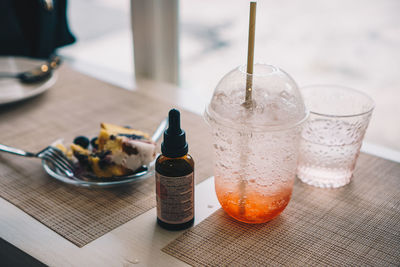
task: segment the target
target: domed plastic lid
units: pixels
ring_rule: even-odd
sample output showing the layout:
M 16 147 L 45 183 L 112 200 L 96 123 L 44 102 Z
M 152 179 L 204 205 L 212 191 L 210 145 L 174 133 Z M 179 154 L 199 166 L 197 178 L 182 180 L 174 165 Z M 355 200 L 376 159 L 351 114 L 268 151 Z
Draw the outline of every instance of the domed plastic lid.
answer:
M 254 67 L 253 75 L 246 74 L 246 65 L 241 66 L 233 70 L 224 76 L 216 87 L 211 101 L 207 107 L 205 113 L 206 120 L 210 123 L 215 123 L 242 130 L 246 129 L 258 131 L 281 130 L 293 127 L 300 124 L 306 120 L 308 116 L 308 112 L 305 107 L 301 94 L 295 82 L 287 73 L 280 69 L 271 65 L 261 64 L 255 64 Z M 247 76 L 252 77 L 252 100 L 250 108 L 244 105 L 246 92 L 245 89 Z

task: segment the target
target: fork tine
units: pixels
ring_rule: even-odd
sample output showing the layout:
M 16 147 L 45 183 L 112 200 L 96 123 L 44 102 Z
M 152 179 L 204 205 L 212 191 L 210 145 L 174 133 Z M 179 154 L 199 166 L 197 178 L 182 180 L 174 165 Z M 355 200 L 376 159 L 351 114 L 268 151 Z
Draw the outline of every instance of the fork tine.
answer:
M 63 166 L 64 168 L 68 168 L 69 170 L 69 166 L 63 162 L 60 158 L 53 150 L 49 149 L 50 150 L 46 151 L 46 155 L 47 155 L 53 160 L 57 162 Z
M 52 150 L 50 150 L 46 153 L 52 157 L 53 161 L 58 163 L 61 167 L 62 165 L 62 170 L 71 174 L 72 175 L 73 175 L 74 169 L 69 163 L 69 162 L 66 163 L 64 159 L 54 151 Z
M 66 171 L 65 167 L 61 164 L 54 158 L 50 155 L 46 153 L 43 153 L 41 156 L 41 158 L 47 161 L 52 164 L 55 168 L 60 170 L 64 172 L 66 172 Z
M 63 152 L 55 148 L 51 147 L 50 146 L 51 150 L 55 156 L 56 157 L 62 162 L 70 169 L 72 170 L 74 169 L 74 165 L 71 162 L 65 155 Z
M 42 153 L 40 157 L 50 162 L 57 168 L 66 174 L 70 177 L 71 177 L 74 175 L 73 170 L 67 166 L 61 161 L 56 157 L 52 150 L 47 150 Z

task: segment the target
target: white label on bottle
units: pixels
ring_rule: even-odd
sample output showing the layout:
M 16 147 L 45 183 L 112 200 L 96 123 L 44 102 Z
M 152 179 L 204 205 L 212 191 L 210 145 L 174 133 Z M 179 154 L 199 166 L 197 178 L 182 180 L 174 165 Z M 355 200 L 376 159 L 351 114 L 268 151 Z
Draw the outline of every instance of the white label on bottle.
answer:
M 166 223 L 175 224 L 181 224 L 190 221 L 194 216 L 194 171 L 188 175 L 179 177 L 172 177 L 164 176 L 156 172 L 156 189 L 157 211 L 157 215 L 160 220 Z

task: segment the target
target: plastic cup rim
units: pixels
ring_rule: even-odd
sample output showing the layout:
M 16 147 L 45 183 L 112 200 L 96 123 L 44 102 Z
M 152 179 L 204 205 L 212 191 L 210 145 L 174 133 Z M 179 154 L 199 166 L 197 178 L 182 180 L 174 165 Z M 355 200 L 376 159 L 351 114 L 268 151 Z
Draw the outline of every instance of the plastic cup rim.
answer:
M 283 124 L 281 125 L 258 125 L 259 128 L 252 127 L 251 125 L 244 124 L 241 126 L 246 126 L 245 128 L 241 127 L 235 127 L 233 124 L 232 126 L 230 121 L 220 117 L 216 114 L 219 118 L 217 118 L 211 114 L 210 115 L 209 109 L 209 105 L 207 105 L 203 114 L 203 117 L 208 125 L 212 127 L 211 123 L 212 121 L 219 125 L 232 129 L 236 130 L 256 132 L 266 132 L 283 131 L 291 129 L 301 125 L 309 118 L 310 113 L 308 109 L 305 109 L 303 118 L 295 122 Z
M 308 109 L 310 114 L 312 114 L 325 117 L 334 118 L 348 118 L 362 116 L 371 113 L 375 108 L 375 102 L 370 96 L 363 92 L 359 90 L 349 87 L 340 85 L 330 84 L 311 84 L 313 85 L 308 85 L 300 87 L 300 92 L 302 93 L 305 88 L 305 90 L 312 88 L 321 87 L 334 87 L 343 89 L 357 93 L 364 96 L 365 97 L 371 102 L 371 107 L 366 111 L 358 113 L 352 114 L 339 115 L 322 113 L 313 111 L 311 109 L 307 108 Z M 303 93 L 303 97 L 304 99 L 304 97 Z

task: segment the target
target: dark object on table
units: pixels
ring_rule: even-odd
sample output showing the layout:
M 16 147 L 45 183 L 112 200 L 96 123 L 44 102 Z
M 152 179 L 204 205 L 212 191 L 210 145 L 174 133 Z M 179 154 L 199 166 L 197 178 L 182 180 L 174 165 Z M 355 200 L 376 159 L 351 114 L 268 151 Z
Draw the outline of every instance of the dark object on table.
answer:
M 8 55 L 23 56 L 39 58 L 49 58 L 54 52 L 56 48 L 73 43 L 76 39 L 71 33 L 68 27 L 66 12 L 66 0 L 0 0 L 0 55 Z
M 46 266 L 46 265 L 14 246 L 1 238 L 0 239 L 0 261 L 2 266 L 21 266 L 42 267 Z
M 52 56 L 47 62 L 36 68 L 31 70 L 19 73 L 0 73 L 0 78 L 15 78 L 20 80 L 20 82 L 27 84 L 31 84 L 36 83 L 43 82 L 47 80 L 51 77 L 52 73 L 52 71 L 58 67 L 61 63 L 61 59 L 57 56 Z
M 186 132 L 181 128 L 180 119 L 180 112 L 175 109 L 170 109 L 168 119 L 169 117 L 168 129 L 164 131 L 164 140 L 161 146 L 162 154 L 158 156 L 155 167 L 156 171 L 156 179 L 157 221 L 158 225 L 167 230 L 182 230 L 191 227 L 194 222 L 194 160 L 188 153 L 188 145 L 186 141 Z

